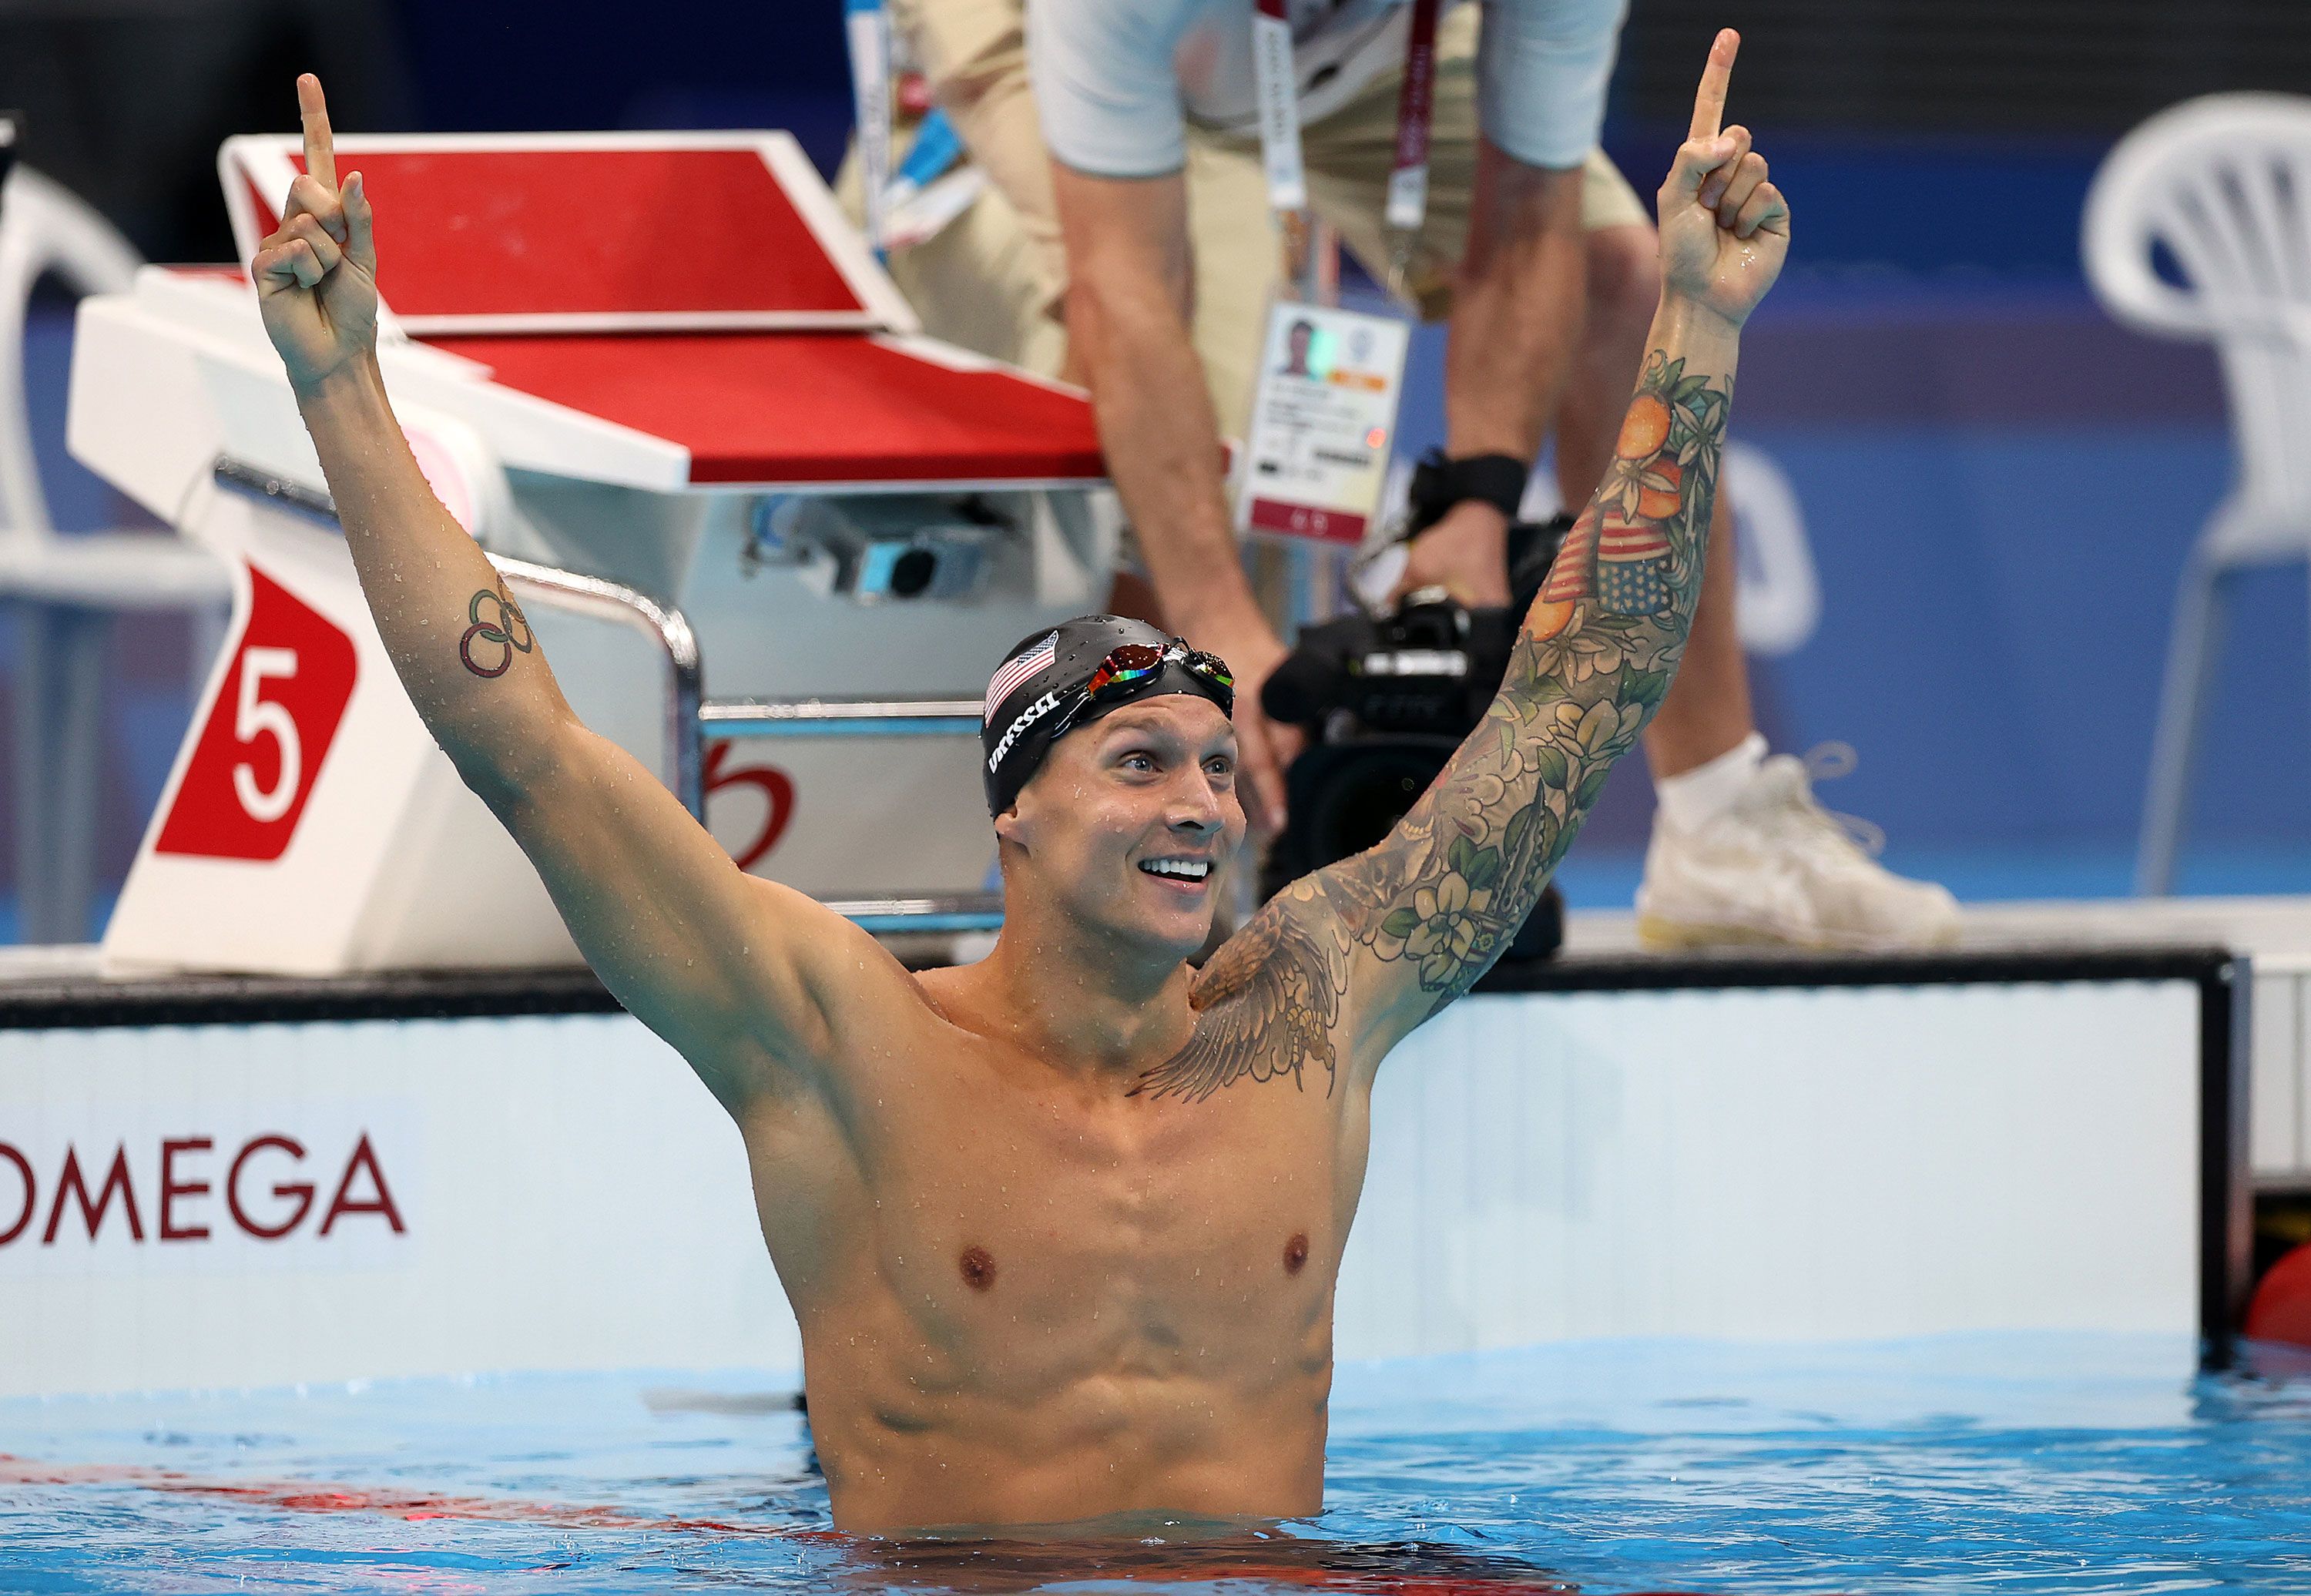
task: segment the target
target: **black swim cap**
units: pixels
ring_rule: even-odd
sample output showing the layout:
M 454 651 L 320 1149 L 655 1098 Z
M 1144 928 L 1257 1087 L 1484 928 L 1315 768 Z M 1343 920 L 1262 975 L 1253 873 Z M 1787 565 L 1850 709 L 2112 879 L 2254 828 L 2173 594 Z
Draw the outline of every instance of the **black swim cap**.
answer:
M 1186 693 L 1204 696 L 1232 714 L 1234 692 L 1190 669 L 1178 659 L 1166 660 L 1160 669 L 1085 713 L 1079 700 L 1104 659 L 1115 648 L 1134 643 L 1167 647 L 1179 641 L 1144 622 L 1107 615 L 1077 617 L 1020 640 L 991 678 L 984 701 L 982 726 L 982 778 L 991 816 L 1007 811 L 1063 733 L 1123 704 L 1159 695 Z

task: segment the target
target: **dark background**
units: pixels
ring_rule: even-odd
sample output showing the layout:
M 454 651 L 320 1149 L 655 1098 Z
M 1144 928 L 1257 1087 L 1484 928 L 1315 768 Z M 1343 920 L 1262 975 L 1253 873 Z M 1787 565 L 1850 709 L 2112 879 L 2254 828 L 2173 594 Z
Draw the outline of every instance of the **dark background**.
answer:
M 22 157 L 100 206 L 152 259 L 226 259 L 231 248 L 213 170 L 217 144 L 231 133 L 295 129 L 294 74 L 307 69 L 321 73 L 340 126 L 375 131 L 553 130 L 774 126 L 794 129 L 824 163 L 838 159 L 850 116 L 839 5 L 828 0 L 670 4 L 545 4 L 541 0 L 89 0 L 0 1 L 0 107 L 22 112 Z
M 838 158 L 850 118 L 840 9 L 833 0 L 706 0 L 678 5 L 554 4 L 533 0 L 0 0 L 0 106 L 24 111 L 23 157 L 100 205 L 155 259 L 222 259 L 229 250 L 210 171 L 217 143 L 230 133 L 294 127 L 292 74 L 309 66 L 323 73 L 342 125 L 375 130 L 494 130 L 779 126 L 795 130 L 824 166 Z M 1774 130 L 1777 163 L 1797 162 L 1810 177 L 1807 262 L 2074 271 L 2076 198 L 2107 142 L 2156 108 L 2217 88 L 2311 88 L 2311 4 L 2294 0 L 1634 0 L 1606 142 L 1633 171 L 1654 170 L 1686 114 L 1696 65 L 1716 26 L 1744 31 L 1734 114 Z
M 1719 24 L 1740 27 L 1746 45 L 1736 83 L 1758 119 L 1775 126 L 2113 137 L 2170 102 L 2224 89 L 2301 90 L 2311 82 L 2311 9 L 2296 0 L 1635 0 L 1625 33 L 1623 107 L 1641 118 L 1674 119 L 1691 101 L 1693 47 Z

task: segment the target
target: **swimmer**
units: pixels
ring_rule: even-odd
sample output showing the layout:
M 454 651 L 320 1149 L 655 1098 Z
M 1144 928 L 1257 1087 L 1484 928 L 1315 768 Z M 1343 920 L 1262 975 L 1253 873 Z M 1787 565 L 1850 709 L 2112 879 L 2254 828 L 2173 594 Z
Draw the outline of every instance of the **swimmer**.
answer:
M 1195 970 L 1245 834 L 1225 665 L 1137 623 L 1088 616 L 1022 641 L 987 692 L 984 773 L 1007 911 L 996 949 L 979 964 L 911 974 L 866 933 L 795 890 L 744 875 L 643 765 L 576 720 L 498 571 L 433 496 L 400 435 L 377 363 L 374 216 L 358 173 L 338 181 L 320 84 L 300 79 L 307 165 L 252 266 L 264 318 L 319 456 L 379 635 L 429 730 L 535 863 L 582 952 L 619 1000 L 686 1059 L 741 1130 L 764 1240 L 800 1323 L 811 1419 L 838 1529 L 854 1532 L 1062 1522 L 1153 1511 L 1196 1518 L 1292 1518 L 1321 1509 L 1335 1279 L 1365 1172 L 1371 1086 L 1389 1049 L 1477 981 L 1524 920 L 1588 808 L 1668 689 L 1695 612 L 1741 326 L 1782 268 L 1789 213 L 1743 131 L 1719 128 L 1737 39 L 1729 30 L 1712 47 L 1689 132 L 1660 192 L 1661 301 L 1615 462 L 1529 618 L 1496 701 L 1431 789 L 1380 845 L 1295 884 Z

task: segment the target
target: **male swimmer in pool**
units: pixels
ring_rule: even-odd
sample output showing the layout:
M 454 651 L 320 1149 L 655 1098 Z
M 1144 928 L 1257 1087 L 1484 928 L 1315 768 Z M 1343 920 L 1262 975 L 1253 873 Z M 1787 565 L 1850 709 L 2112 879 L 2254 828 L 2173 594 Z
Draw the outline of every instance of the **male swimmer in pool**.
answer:
M 996 950 L 980 964 L 911 974 L 864 932 L 795 891 L 745 875 L 641 765 L 575 720 L 494 567 L 435 500 L 400 436 L 377 366 L 372 212 L 357 173 L 338 185 L 319 83 L 300 79 L 308 167 L 253 266 L 264 318 L 316 444 L 380 635 L 427 727 L 536 864 L 588 960 L 628 1008 L 682 1053 L 741 1129 L 765 1241 L 800 1322 L 815 1441 L 843 1531 L 1070 1522 L 1146 1510 L 1250 1519 L 1308 1515 L 1321 1506 L 1335 1277 L 1365 1173 L 1371 1085 L 1391 1045 L 1471 986 L 1521 923 L 1599 791 L 1666 691 L 1695 608 L 1741 324 L 1776 277 L 1788 243 L 1788 213 L 1742 128 L 1719 129 L 1736 36 L 1713 45 L 1687 140 L 1660 192 L 1662 299 L 1614 467 L 1561 554 L 1488 716 L 1407 818 L 1377 847 L 1304 879 L 1266 906 L 1199 972 L 1190 966 L 1244 840 L 1225 667 L 1134 624 L 1094 616 L 1025 641 L 990 685 L 985 762 L 1007 916 Z

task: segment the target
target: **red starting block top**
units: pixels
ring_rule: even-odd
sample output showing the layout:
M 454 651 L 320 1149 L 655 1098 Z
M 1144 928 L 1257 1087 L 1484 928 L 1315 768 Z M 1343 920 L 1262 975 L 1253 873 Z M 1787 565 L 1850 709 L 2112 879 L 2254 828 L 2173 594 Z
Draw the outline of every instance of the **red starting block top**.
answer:
M 915 330 L 912 314 L 843 218 L 799 147 L 782 132 L 635 135 L 341 135 L 336 145 L 340 172 L 361 171 L 379 216 L 381 296 L 410 333 L 798 328 Z M 303 161 L 293 137 L 249 135 L 225 142 L 219 165 L 243 261 L 278 223 L 279 205 Z
M 925 340 L 835 333 L 430 337 L 424 342 L 482 362 L 501 385 L 680 444 L 690 451 L 693 483 L 848 484 L 1013 483 L 1100 480 L 1105 474 L 1090 407 L 1079 395 Z
M 360 170 L 379 214 L 380 296 L 402 330 L 489 367 L 498 385 L 677 444 L 689 452 L 692 483 L 910 484 L 1098 481 L 1104 473 L 1089 406 L 1080 395 L 911 336 L 919 324 L 790 136 L 778 133 L 340 135 L 335 144 L 340 173 Z M 294 137 L 252 135 L 226 141 L 219 166 L 244 262 L 271 230 L 302 157 Z

